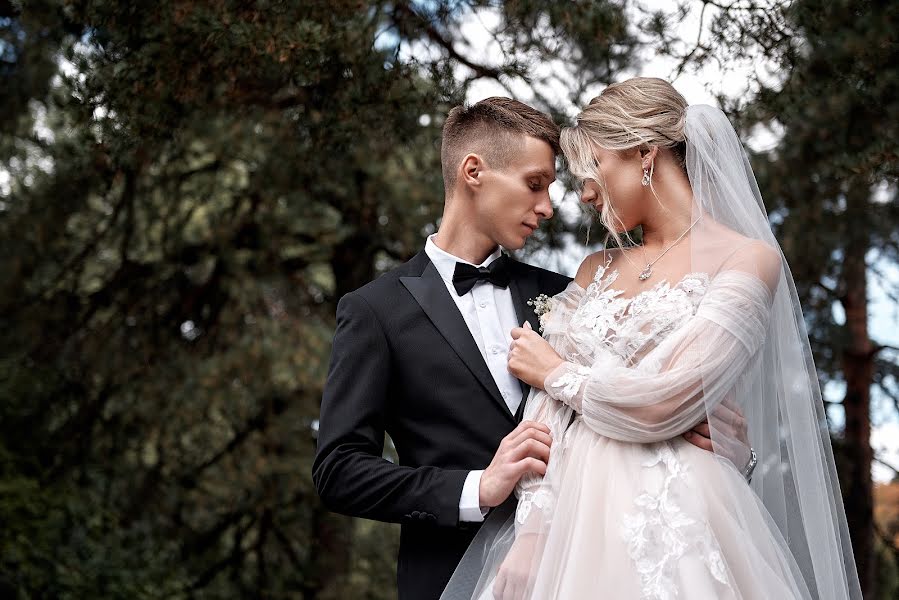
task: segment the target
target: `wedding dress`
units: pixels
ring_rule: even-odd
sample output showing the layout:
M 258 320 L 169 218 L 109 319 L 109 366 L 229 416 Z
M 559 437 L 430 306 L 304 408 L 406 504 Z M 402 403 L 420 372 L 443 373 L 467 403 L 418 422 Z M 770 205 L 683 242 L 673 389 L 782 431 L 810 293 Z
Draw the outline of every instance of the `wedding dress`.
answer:
M 523 418 L 546 423 L 554 436 L 546 475 L 523 478 L 516 490 L 519 504 L 511 517 L 496 513 L 484 524 L 440 598 L 445 599 L 578 600 L 592 598 L 639 599 L 861 599 L 817 380 L 792 277 L 769 227 L 746 155 L 726 117 L 717 108 L 690 106 L 687 116 L 687 166 L 700 222 L 688 239 L 690 264 L 676 277 L 653 276 L 653 285 L 629 297 L 618 280 L 620 255 L 602 260 L 586 289 L 575 282 L 546 302 L 541 318 L 542 334 L 565 362 L 546 379 L 546 390 L 532 390 Z M 760 462 L 750 484 L 726 456 L 737 443 L 731 406 L 740 408 Z M 708 419 L 715 454 L 694 446 L 679 436 Z

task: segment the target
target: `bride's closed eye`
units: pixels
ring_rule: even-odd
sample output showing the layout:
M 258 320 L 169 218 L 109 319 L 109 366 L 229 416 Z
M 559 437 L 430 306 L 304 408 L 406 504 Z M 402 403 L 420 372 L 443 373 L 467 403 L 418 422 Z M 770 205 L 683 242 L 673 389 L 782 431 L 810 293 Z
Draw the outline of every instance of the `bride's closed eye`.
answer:
M 574 180 L 574 187 L 575 191 L 580 192 L 584 190 L 588 183 L 594 181 L 592 178 L 578 178 Z

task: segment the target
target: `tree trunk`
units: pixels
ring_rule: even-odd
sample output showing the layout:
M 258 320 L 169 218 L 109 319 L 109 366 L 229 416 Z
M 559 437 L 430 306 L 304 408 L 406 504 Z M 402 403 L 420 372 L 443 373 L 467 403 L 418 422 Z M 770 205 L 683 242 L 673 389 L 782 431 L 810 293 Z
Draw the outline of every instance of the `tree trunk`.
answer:
M 866 598 L 874 598 L 876 591 L 876 562 L 874 554 L 873 494 L 871 472 L 873 454 L 870 443 L 870 391 L 873 384 L 875 350 L 868 333 L 867 269 L 865 259 L 868 248 L 867 228 L 852 227 L 843 263 L 842 280 L 844 293 L 840 299 L 846 315 L 846 345 L 842 354 L 842 366 L 847 390 L 843 402 L 845 412 L 845 426 L 846 478 L 843 493 L 849 529 L 852 533 L 852 544 L 862 589 Z M 863 197 L 849 197 L 848 212 L 866 211 L 867 194 Z M 847 214 L 847 223 L 861 224 L 865 218 L 852 218 Z
M 339 299 L 347 293 L 355 290 L 373 280 L 375 275 L 375 268 L 373 252 L 374 246 L 371 236 L 361 231 L 350 236 L 335 247 L 331 260 L 331 264 L 335 279 L 335 299 Z
M 348 584 L 350 573 L 351 550 L 353 543 L 353 521 L 347 517 L 331 513 L 319 504 L 314 507 L 312 547 L 306 572 L 308 576 L 303 592 L 303 597 L 310 600 L 336 600 L 345 596 L 344 591 Z

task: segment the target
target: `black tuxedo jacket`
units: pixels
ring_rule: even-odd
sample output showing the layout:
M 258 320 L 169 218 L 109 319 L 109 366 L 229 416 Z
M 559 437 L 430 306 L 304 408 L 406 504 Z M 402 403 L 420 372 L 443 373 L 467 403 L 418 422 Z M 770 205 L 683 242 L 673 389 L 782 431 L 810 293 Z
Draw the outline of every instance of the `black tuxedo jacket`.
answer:
M 313 465 L 313 479 L 321 499 L 330 510 L 354 516 L 402 524 L 397 576 L 400 600 L 437 600 L 480 525 L 460 522 L 458 506 L 468 471 L 487 468 L 500 442 L 518 423 L 529 389 L 522 383 L 523 400 L 517 415 L 510 413 L 462 316 L 433 264 L 423 250 L 408 262 L 339 300 L 337 320 L 329 371 L 322 402 L 317 451 Z M 519 323 L 528 320 L 536 331 L 539 321 L 527 301 L 541 294 L 554 295 L 565 288 L 570 278 L 512 260 L 510 288 Z M 390 434 L 398 453 L 399 465 L 382 458 L 385 431 Z

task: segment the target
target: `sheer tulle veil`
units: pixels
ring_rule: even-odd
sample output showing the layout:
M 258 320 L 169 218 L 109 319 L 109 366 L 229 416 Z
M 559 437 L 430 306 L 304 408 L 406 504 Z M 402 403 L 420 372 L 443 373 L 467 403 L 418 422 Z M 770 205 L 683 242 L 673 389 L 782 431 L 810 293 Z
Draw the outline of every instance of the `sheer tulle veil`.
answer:
M 779 281 L 772 302 L 767 335 L 753 367 L 739 381 L 733 396 L 745 415 L 751 442 L 760 463 L 750 484 L 784 538 L 814 598 L 862 598 L 859 586 L 818 379 L 793 278 L 769 224 L 762 198 L 747 155 L 733 127 L 720 109 L 706 105 L 688 106 L 685 127 L 688 176 L 693 190 L 696 210 L 744 236 L 763 241 L 780 252 L 782 264 Z M 715 416 L 714 407 L 707 406 L 714 445 L 731 444 Z M 695 252 L 702 252 L 702 244 L 694 244 Z M 693 262 L 702 263 L 702 257 L 693 256 Z
M 674 438 L 707 418 L 716 455 L 725 456 L 735 444 L 732 412 L 720 409 L 721 404 L 737 405 L 745 417 L 750 440 L 759 461 L 750 484 L 736 476 L 715 492 L 736 522 L 755 523 L 760 517 L 773 534 L 776 553 L 803 591 L 797 596 L 829 600 L 862 599 L 819 386 L 794 280 L 767 218 L 762 198 L 747 155 L 734 129 L 721 109 L 705 105 L 690 105 L 685 113 L 686 169 L 692 191 L 695 229 L 689 233 L 691 272 L 710 274 L 712 282 L 733 267 L 752 272 L 753 248 L 760 242 L 779 253 L 780 269 L 763 297 L 768 304 L 766 319 L 739 318 L 740 305 L 722 306 L 706 315 L 732 313 L 714 325 L 737 340 L 745 340 L 750 358 L 727 377 L 700 367 L 698 385 L 691 383 L 690 402 L 684 402 L 679 414 L 647 437 L 643 424 L 624 413 L 583 414 L 584 419 L 593 419 L 592 429 L 621 441 Z M 517 537 L 527 533 L 548 534 L 554 517 L 553 492 L 561 487 L 552 461 L 558 457 L 555 441 L 548 471 L 540 486 L 547 491 L 543 505 L 533 496 L 535 510 L 543 514 L 526 532 L 512 502 L 492 513 L 463 558 L 441 598 L 445 600 L 489 598 L 489 584 Z M 570 550 L 556 540 L 533 556 L 529 568 L 542 569 L 549 561 L 598 560 L 588 552 Z M 538 414 L 539 389 L 529 396 L 524 418 L 551 420 L 550 427 L 563 432 L 575 415 L 569 407 Z M 698 337 L 690 346 L 699 365 L 713 362 L 717 340 Z M 550 319 L 544 335 L 558 349 L 553 337 L 562 327 Z M 738 544 L 750 559 L 756 551 L 752 538 Z M 590 172 L 591 164 L 572 165 L 572 171 Z M 602 518 L 603 497 L 596 497 L 597 518 Z M 561 305 L 567 301 L 566 291 L 554 300 Z M 520 597 L 536 598 L 525 591 Z M 590 479 L 589 471 L 578 475 Z

